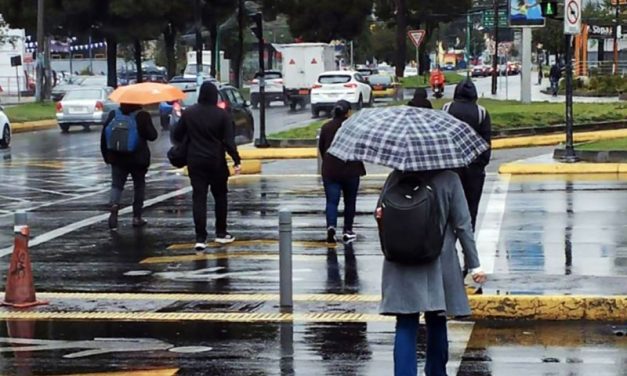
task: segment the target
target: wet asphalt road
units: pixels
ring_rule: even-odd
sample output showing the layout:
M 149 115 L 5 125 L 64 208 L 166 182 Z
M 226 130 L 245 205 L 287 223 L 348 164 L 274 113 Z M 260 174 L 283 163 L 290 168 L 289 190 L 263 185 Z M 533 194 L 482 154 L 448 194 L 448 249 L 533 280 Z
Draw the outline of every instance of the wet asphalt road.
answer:
M 12 211 L 27 208 L 35 244 L 30 250 L 38 291 L 61 292 L 277 293 L 278 284 L 277 210 L 290 208 L 294 215 L 294 290 L 296 294 L 352 294 L 375 297 L 379 294 L 381 259 L 372 211 L 387 170 L 370 166 L 361 187 L 356 224 L 359 239 L 351 246 L 326 247 L 324 240 L 323 192 L 314 161 L 283 161 L 264 164 L 264 177 L 234 178 L 230 185 L 229 229 L 240 241 L 228 247 L 212 248 L 203 253 L 192 252 L 191 194 L 187 178 L 176 175 L 162 157 L 169 146 L 166 136 L 153 145 L 153 165 L 150 172 L 147 197 L 153 204 L 144 211 L 150 226 L 140 230 L 131 229 L 129 215 L 122 216 L 120 233 L 111 235 L 101 217 L 108 201 L 109 171 L 99 158 L 98 132 L 62 134 L 54 130 L 17 136 L 9 158 L 0 162 L 0 234 L 1 273 L 4 279 L 12 237 Z M 503 178 L 491 173 L 486 184 L 477 236 L 482 262 L 491 275 L 484 291 L 494 293 L 573 294 L 625 294 L 627 285 L 626 182 L 610 175 L 569 181 L 562 178 Z M 152 338 L 174 346 L 209 346 L 211 351 L 183 355 L 165 350 L 80 358 L 63 358 L 65 351 L 18 352 L 0 350 L 0 374 L 59 374 L 129 369 L 182 368 L 179 374 L 218 375 L 283 375 L 294 374 L 357 375 L 388 375 L 390 370 L 393 323 L 296 323 L 291 329 L 284 324 L 254 323 L 207 323 L 37 322 L 31 336 L 25 328 L 10 336 L 51 340 L 92 340 L 99 337 Z M 625 375 L 627 343 L 613 334 L 611 325 L 575 324 L 562 329 L 584 339 L 572 344 L 530 342 L 522 333 L 549 332 L 560 339 L 554 325 L 526 330 L 524 324 L 479 323 L 470 328 L 464 323 L 454 323 L 450 333 L 458 355 L 451 354 L 451 375 L 459 365 L 459 375 L 586 375 L 603 365 L 602 375 Z M 277 312 L 276 303 L 262 299 L 245 302 L 149 301 L 89 301 L 79 303 L 57 299 L 37 311 L 57 310 L 91 312 L 105 309 L 119 311 L 267 313 Z M 377 313 L 376 301 L 357 303 L 325 303 L 305 299 L 294 304 L 297 312 Z M 544 153 L 548 149 L 496 151 L 491 172 L 502 162 Z M 285 341 L 285 333 L 293 333 L 294 342 Z M 125 202 L 130 203 L 130 190 L 125 193 Z

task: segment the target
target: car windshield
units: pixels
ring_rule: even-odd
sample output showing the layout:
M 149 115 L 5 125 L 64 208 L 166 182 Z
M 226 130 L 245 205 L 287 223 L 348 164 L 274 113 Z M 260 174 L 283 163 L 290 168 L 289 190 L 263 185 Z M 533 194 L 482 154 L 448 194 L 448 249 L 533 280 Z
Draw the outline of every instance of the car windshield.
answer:
M 188 64 L 184 72 L 184 74 L 189 75 L 193 75 L 197 74 L 196 66 L 198 66 L 195 64 Z M 210 74 L 210 65 L 204 64 L 202 66 L 202 73 L 208 75 Z
M 84 90 L 74 90 L 70 91 L 64 96 L 63 100 L 94 100 L 101 99 L 102 94 L 101 91 L 96 89 L 92 90 L 88 90 L 82 89 Z
M 193 105 L 197 103 L 198 94 L 196 90 L 192 90 L 194 91 L 185 91 L 186 96 L 182 101 L 182 105 L 183 107 L 187 107 Z
M 169 85 L 173 86 L 185 91 L 185 89 L 191 89 L 196 87 L 196 83 L 191 81 L 184 82 L 182 81 L 180 82 L 170 82 Z
M 89 77 L 84 80 L 81 84 L 81 85 L 86 86 L 106 86 L 107 82 L 107 77 L 105 76 L 101 76 L 103 77 Z
M 319 83 L 324 84 L 338 84 L 347 83 L 351 81 L 351 76 L 349 75 L 324 75 L 319 77 Z
M 391 77 L 382 75 L 376 75 L 374 76 L 370 76 L 369 79 L 369 83 L 375 85 L 390 85 L 392 81 Z

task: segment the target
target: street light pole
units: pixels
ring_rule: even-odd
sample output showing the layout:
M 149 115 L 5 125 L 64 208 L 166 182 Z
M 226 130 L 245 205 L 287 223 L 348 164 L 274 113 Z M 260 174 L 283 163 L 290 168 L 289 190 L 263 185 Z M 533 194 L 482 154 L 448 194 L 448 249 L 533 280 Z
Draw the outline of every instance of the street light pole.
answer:
M 619 35 L 618 34 L 620 22 L 619 23 L 620 13 L 620 0 L 616 0 L 615 13 L 614 36 L 613 44 L 614 52 L 614 70 L 612 74 L 617 75 L 619 71 L 619 58 L 618 39 Z
M 573 127 L 574 120 L 573 117 L 573 82 L 572 59 L 572 39 L 571 35 L 565 35 L 566 82 L 566 109 L 565 113 L 566 123 L 566 137 L 565 154 L 562 161 L 569 163 L 577 162 L 577 158 L 574 150 Z
M 493 0 L 494 12 L 494 54 L 492 64 L 493 71 L 492 76 L 491 91 L 492 95 L 497 95 L 497 89 L 498 65 L 498 56 L 499 34 L 499 0 Z
M 203 62 L 202 51 L 202 40 L 201 27 L 200 0 L 194 0 L 195 29 L 195 39 L 196 61 L 196 76 L 197 90 L 199 91 L 201 85 L 203 81 L 202 74 L 202 66 Z
M 44 0 L 38 0 L 37 5 L 37 44 L 36 67 L 37 82 L 36 85 L 36 100 L 39 102 L 43 102 L 44 98 L 44 54 L 44 8 Z
M 265 60 L 264 56 L 265 52 L 265 44 L 263 34 L 263 14 L 259 12 L 251 16 L 255 23 L 253 30 L 258 40 L 259 68 L 259 87 L 260 105 L 259 109 L 260 113 L 260 135 L 256 146 L 262 148 L 268 147 L 270 146 L 266 137 L 266 114 L 265 77 Z

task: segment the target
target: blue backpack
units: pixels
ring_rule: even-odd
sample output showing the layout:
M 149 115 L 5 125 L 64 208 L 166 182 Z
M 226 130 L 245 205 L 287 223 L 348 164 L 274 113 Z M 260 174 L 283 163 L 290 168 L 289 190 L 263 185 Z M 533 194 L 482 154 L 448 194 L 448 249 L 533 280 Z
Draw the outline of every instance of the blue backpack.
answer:
M 136 118 L 137 114 L 136 112 L 126 115 L 121 112 L 120 109 L 116 109 L 114 118 L 108 123 L 105 129 L 105 136 L 108 150 L 121 153 L 133 153 L 138 149 L 140 140 Z

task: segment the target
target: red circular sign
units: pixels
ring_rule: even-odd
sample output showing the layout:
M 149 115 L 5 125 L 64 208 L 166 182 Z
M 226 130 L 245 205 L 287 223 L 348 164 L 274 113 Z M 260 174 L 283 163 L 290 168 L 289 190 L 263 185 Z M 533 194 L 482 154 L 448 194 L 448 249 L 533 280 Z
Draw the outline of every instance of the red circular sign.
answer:
M 576 24 L 579 22 L 580 14 L 579 4 L 574 0 L 570 0 L 568 3 L 567 8 L 567 18 L 570 24 Z

